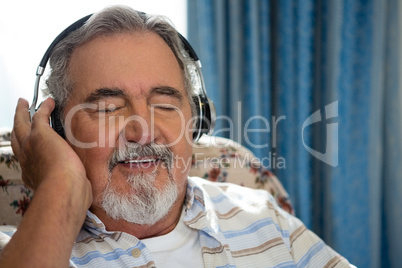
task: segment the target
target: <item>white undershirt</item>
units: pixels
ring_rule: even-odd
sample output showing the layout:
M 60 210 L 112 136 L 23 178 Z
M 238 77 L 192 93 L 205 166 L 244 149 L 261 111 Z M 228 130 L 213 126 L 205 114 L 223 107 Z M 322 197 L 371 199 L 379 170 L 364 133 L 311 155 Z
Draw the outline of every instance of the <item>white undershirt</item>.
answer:
M 156 267 L 160 268 L 161 267 L 204 267 L 203 262 L 199 237 L 199 232 L 185 225 L 183 219 L 185 213 L 183 209 L 180 220 L 174 230 L 165 235 L 141 240 L 151 252 L 152 255 L 155 262 Z

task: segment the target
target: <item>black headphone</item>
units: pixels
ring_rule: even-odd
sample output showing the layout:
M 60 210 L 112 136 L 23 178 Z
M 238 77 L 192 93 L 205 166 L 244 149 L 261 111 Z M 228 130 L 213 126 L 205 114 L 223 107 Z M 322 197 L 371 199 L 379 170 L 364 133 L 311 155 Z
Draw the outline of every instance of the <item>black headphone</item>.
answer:
M 199 86 L 199 93 L 192 97 L 196 107 L 196 119 L 195 128 L 193 134 L 193 140 L 196 141 L 204 134 L 211 134 L 214 128 L 216 115 L 214 103 L 207 97 L 201 69 L 201 63 L 196 53 L 187 40 L 179 33 L 178 34 L 184 48 L 192 60 L 193 64 L 191 74 L 191 80 Z M 40 62 L 36 72 L 36 79 L 34 89 L 34 94 L 33 101 L 29 109 L 32 121 L 32 117 L 36 111 L 36 107 L 38 99 L 39 87 L 40 78 L 43 74 L 48 61 L 56 45 L 71 33 L 84 25 L 92 15 L 92 14 L 80 19 L 69 26 L 56 37 L 46 51 Z M 51 115 L 50 122 L 53 129 L 61 136 L 65 139 L 65 132 L 61 121 L 60 120 L 59 111 L 57 104 Z M 142 16 L 146 13 L 139 12 Z

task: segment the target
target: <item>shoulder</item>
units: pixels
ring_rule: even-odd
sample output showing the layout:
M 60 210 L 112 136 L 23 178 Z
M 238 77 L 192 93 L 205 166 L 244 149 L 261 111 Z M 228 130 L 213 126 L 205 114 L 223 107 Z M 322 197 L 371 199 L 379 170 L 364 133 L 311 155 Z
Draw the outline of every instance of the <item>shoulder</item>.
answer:
M 197 187 L 202 190 L 206 198 L 210 198 L 214 200 L 218 198 L 226 199 L 230 200 L 234 202 L 240 202 L 246 204 L 262 204 L 267 205 L 267 203 L 271 203 L 274 207 L 278 207 L 272 195 L 268 191 L 264 190 L 254 189 L 230 183 L 218 182 L 213 182 L 197 177 L 189 177 L 189 183 L 190 187 Z
M 221 220 L 225 219 L 227 221 L 238 221 L 243 222 L 244 218 L 251 220 L 258 221 L 264 219 L 270 219 L 270 221 L 280 229 L 288 229 L 291 225 L 288 221 L 292 221 L 293 217 L 279 206 L 272 195 L 268 191 L 245 187 L 230 183 L 213 182 L 197 177 L 189 177 L 189 183 L 190 187 L 196 188 L 201 192 L 200 196 L 205 207 L 205 210 L 213 214 L 217 214 Z M 228 215 L 229 213 L 234 216 L 228 218 L 221 215 Z
M 330 267 L 350 267 L 348 262 L 341 256 L 328 246 L 316 235 L 312 232 L 296 217 L 281 209 L 269 192 L 240 186 L 229 183 L 222 183 L 212 182 L 199 178 L 190 177 L 189 184 L 200 189 L 205 205 L 205 211 L 208 219 L 219 226 L 216 230 L 222 232 L 229 247 L 236 248 L 238 252 L 245 252 L 254 258 L 268 258 L 267 261 L 272 261 L 272 256 L 289 256 L 290 260 L 301 266 L 305 266 L 305 261 L 309 261 L 312 267 L 321 267 L 325 264 L 335 264 Z M 260 248 L 267 248 L 261 252 Z M 247 257 L 247 261 L 253 261 Z

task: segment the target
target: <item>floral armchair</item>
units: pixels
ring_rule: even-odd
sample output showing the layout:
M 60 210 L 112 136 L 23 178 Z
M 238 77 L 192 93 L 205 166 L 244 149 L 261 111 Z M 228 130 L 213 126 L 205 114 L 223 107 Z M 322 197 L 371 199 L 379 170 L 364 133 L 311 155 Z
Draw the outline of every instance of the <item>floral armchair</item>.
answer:
M 9 146 L 9 132 L 7 133 L 0 133 L 0 206 L 0 225 L 10 225 L 17 226 L 25 212 L 33 196 L 33 192 L 24 185 L 20 176 L 20 169 L 18 161 L 12 152 L 11 146 Z
M 272 194 L 282 208 L 292 214 L 294 213 L 293 208 L 287 193 L 273 173 L 268 170 L 264 169 L 256 157 L 247 149 L 229 139 L 207 136 L 203 136 L 200 141 L 194 144 L 190 176 L 197 176 L 211 181 L 230 182 L 247 187 L 267 190 Z M 21 178 L 20 167 L 17 159 L 13 154 L 10 144 L 10 130 L 2 130 L 0 136 L 0 225 L 6 225 L 17 226 L 28 207 L 34 193 L 24 185 Z

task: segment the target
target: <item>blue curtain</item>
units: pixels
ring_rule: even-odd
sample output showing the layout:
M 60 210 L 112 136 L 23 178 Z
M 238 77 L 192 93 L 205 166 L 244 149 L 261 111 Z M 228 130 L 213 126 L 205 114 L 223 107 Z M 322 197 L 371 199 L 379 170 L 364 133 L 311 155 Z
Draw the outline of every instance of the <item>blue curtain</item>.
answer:
M 275 172 L 291 196 L 298 217 L 337 251 L 359 267 L 400 267 L 402 252 L 402 123 L 401 53 L 401 2 L 397 0 L 270 0 L 188 0 L 188 37 L 202 61 L 207 92 L 216 105 L 218 117 L 215 135 L 231 138 L 250 148 L 262 161 L 264 165 Z

